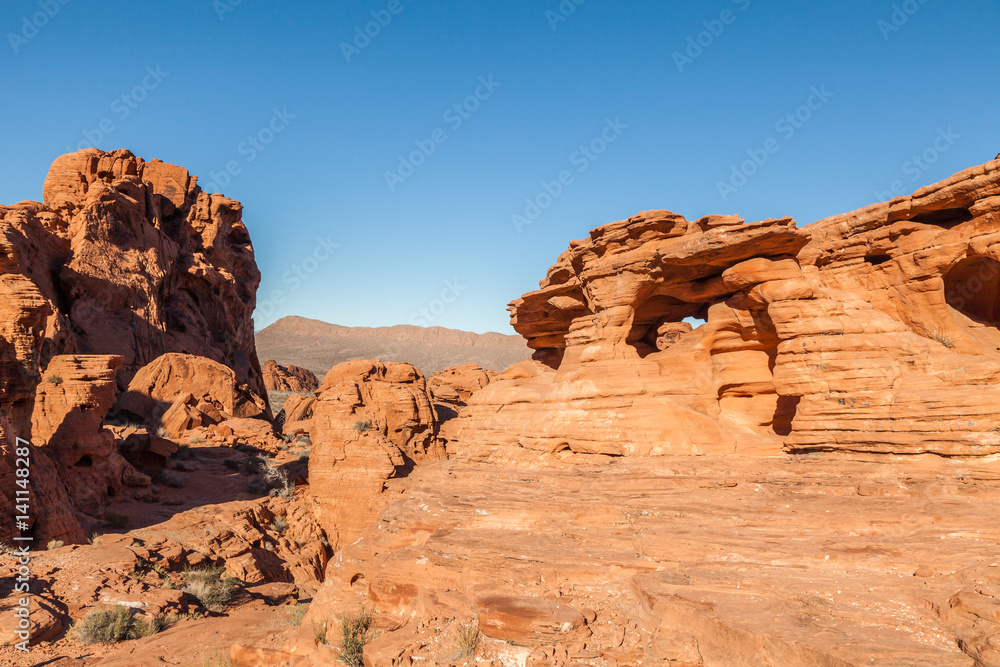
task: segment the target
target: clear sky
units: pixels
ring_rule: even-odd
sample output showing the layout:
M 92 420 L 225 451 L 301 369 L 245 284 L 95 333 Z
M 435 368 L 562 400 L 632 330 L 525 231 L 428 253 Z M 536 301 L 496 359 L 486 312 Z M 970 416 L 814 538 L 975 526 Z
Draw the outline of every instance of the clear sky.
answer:
M 184 165 L 205 187 L 241 201 L 263 275 L 256 328 L 291 313 L 356 327 L 411 323 L 510 333 L 505 303 L 532 289 L 572 239 L 585 237 L 591 228 L 652 208 L 667 208 L 693 219 L 709 213 L 737 213 L 749 220 L 792 215 L 801 225 L 904 192 L 993 158 L 1000 150 L 1000 4 L 989 0 L 865 0 L 821 3 L 784 0 L 720 0 L 689 2 L 371 0 L 364 2 L 186 0 L 152 3 L 86 0 L 7 0 L 0 8 L 0 76 L 4 97 L 0 127 L 0 204 L 40 198 L 43 179 L 54 157 L 78 146 L 129 149 L 141 157 Z

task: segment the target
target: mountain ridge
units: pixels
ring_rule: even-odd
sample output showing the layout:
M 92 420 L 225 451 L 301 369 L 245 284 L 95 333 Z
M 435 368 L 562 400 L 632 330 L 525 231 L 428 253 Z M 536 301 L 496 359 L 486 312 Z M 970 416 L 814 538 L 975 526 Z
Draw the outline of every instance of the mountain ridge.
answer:
M 478 333 L 440 327 L 422 327 L 405 324 L 382 327 L 350 327 L 298 316 L 287 316 L 254 333 L 260 359 L 273 359 L 281 364 L 295 364 L 322 375 L 334 366 L 345 361 L 370 358 L 385 361 L 403 361 L 411 363 L 427 375 L 456 365 L 475 363 L 492 370 L 502 370 L 512 364 L 530 357 L 531 351 L 522 337 L 494 332 Z

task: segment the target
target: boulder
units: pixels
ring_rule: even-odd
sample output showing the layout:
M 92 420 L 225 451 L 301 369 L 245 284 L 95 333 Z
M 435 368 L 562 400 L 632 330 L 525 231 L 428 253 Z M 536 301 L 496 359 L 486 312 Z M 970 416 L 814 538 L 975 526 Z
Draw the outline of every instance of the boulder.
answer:
M 423 375 L 411 364 L 358 360 L 344 363 L 330 369 L 318 391 L 310 428 L 312 447 L 309 462 L 309 478 L 320 523 L 330 536 L 333 547 L 352 541 L 377 515 L 383 504 L 382 495 L 386 482 L 391 478 L 405 476 L 414 465 L 423 461 L 443 457 L 443 452 L 437 439 L 437 423 Z
M 293 365 L 279 365 L 273 360 L 266 360 L 263 367 L 263 375 L 265 388 L 270 391 L 307 392 L 313 392 L 318 388 L 319 382 L 316 376 L 310 370 Z
M 140 370 L 115 404 L 115 411 L 153 424 L 157 422 L 173 436 L 190 429 L 215 424 L 230 418 L 249 418 L 270 419 L 270 411 L 265 401 L 238 380 L 232 369 L 210 359 L 191 355 L 169 353 L 161 356 Z

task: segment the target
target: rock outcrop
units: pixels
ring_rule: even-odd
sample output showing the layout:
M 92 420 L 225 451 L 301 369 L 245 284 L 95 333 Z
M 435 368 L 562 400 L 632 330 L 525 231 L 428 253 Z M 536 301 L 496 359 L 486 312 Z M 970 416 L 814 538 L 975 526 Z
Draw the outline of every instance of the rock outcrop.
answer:
M 159 423 L 170 434 L 174 436 L 197 427 L 213 425 L 231 418 L 270 418 L 270 409 L 262 398 L 240 382 L 232 369 L 209 359 L 192 355 L 169 353 L 161 356 L 139 370 L 125 391 L 119 396 L 115 406 L 115 411 L 150 424 Z
M 9 245 L 0 240 L 4 254 L 0 260 L 0 311 L 5 314 L 0 320 L 0 538 L 7 540 L 17 535 L 29 535 L 39 542 L 51 539 L 78 541 L 84 539 L 84 532 L 73 513 L 67 492 L 56 465 L 42 448 L 33 446 L 31 432 L 31 418 L 36 388 L 41 379 L 39 365 L 46 317 L 51 310 L 37 286 L 20 273 L 22 268 Z
M 103 426 L 104 417 L 114 400 L 115 388 L 115 373 L 122 363 L 122 357 L 103 355 L 68 355 L 54 357 L 45 369 L 42 382 L 37 388 L 32 416 L 32 440 L 34 445 L 41 447 L 59 468 L 74 508 L 91 515 L 101 515 L 108 497 L 118 496 L 126 489 L 148 489 L 151 483 L 149 478 L 138 472 L 119 453 L 114 434 Z
M 309 426 L 317 400 L 315 396 L 307 394 L 292 394 L 284 403 L 280 415 L 276 417 L 276 424 L 280 420 L 283 433 L 287 435 L 304 434 L 309 433 Z
M 594 230 L 586 240 L 572 242 L 536 290 L 511 303 L 512 324 L 535 351 L 534 361 L 514 365 L 469 399 L 469 406 L 443 428 L 450 452 L 460 457 L 501 459 L 571 452 L 609 455 L 839 453 L 850 455 L 936 454 L 946 456 L 990 456 L 1000 453 L 1000 299 L 1000 162 L 991 162 L 904 197 L 798 228 L 791 219 L 746 223 L 733 216 L 709 216 L 693 222 L 669 211 L 651 211 Z
M 423 375 L 410 364 L 359 360 L 340 364 L 329 371 L 319 389 L 310 426 L 310 437 L 313 443 L 309 462 L 309 478 L 320 524 L 330 537 L 334 549 L 355 539 L 378 515 L 384 503 L 382 496 L 387 480 L 405 476 L 416 463 L 444 456 L 437 438 L 437 423 Z
M 266 360 L 263 367 L 263 377 L 265 388 L 270 391 L 307 392 L 314 392 L 319 386 L 319 381 L 315 375 L 307 369 L 292 365 L 281 365 L 272 360 Z
M 0 242 L 8 261 L 33 283 L 50 310 L 44 325 L 43 366 L 58 354 L 120 354 L 124 360 L 116 378 L 122 390 L 139 368 L 166 352 L 183 352 L 207 357 L 231 367 L 240 381 L 263 397 L 264 387 L 254 342 L 252 318 L 260 276 L 247 230 L 241 220 L 242 205 L 221 195 L 205 193 L 186 169 L 155 160 L 147 162 L 123 149 L 105 153 L 91 148 L 57 158 L 45 180 L 42 203 L 28 201 L 0 208 Z

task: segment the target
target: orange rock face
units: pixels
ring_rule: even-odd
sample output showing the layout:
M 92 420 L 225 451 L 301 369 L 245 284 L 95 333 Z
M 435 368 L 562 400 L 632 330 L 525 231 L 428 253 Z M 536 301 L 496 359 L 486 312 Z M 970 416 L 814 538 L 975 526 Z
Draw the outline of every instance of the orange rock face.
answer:
M 319 522 L 331 538 L 332 547 L 351 542 L 376 517 L 384 504 L 382 494 L 388 479 L 403 475 L 417 463 L 444 455 L 437 442 L 437 424 L 424 376 L 410 364 L 359 360 L 340 364 L 329 371 L 318 391 L 310 428 L 310 436 L 313 444 L 309 464 L 309 480 L 315 497 Z
M 32 442 L 37 446 L 43 447 L 46 453 L 61 469 L 71 501 L 76 509 L 94 515 L 102 514 L 106 500 L 111 496 L 117 496 L 126 488 L 149 488 L 150 479 L 138 472 L 119 454 L 114 434 L 103 427 L 103 419 L 114 400 L 116 371 L 122 363 L 122 357 L 99 355 L 69 355 L 53 357 L 45 370 L 43 382 L 37 388 L 32 421 Z
M 710 454 L 778 454 L 782 452 L 844 452 L 853 455 L 936 454 L 948 456 L 988 456 L 1000 453 L 1000 299 L 1000 162 L 990 162 L 902 198 L 799 228 L 789 219 L 746 223 L 734 217 L 710 216 L 693 222 L 666 211 L 651 211 L 594 230 L 586 240 L 573 242 L 536 290 L 511 303 L 512 325 L 530 341 L 535 361 L 515 365 L 469 399 L 469 406 L 443 428 L 450 452 L 460 457 L 497 459 L 562 452 L 620 455 Z M 706 321 L 689 329 L 688 317 Z
M 73 514 L 66 488 L 60 477 L 59 469 L 43 448 L 28 444 L 32 441 L 31 428 L 35 389 L 41 379 L 39 365 L 46 317 L 50 311 L 48 304 L 35 284 L 19 273 L 22 269 L 9 244 L 3 244 L 5 254 L 0 263 L 0 310 L 4 315 L 0 320 L 0 537 L 6 540 L 25 531 L 18 530 L 15 517 L 26 515 L 14 507 L 24 502 L 25 497 L 16 493 L 20 489 L 26 490 L 29 510 L 26 523 L 36 540 L 61 539 L 76 542 L 84 538 L 84 532 Z M 18 486 L 18 468 L 30 471 L 28 481 Z M 17 460 L 27 459 L 27 466 Z
M 233 368 L 238 379 L 262 396 L 264 389 L 253 337 L 252 315 L 259 276 L 247 230 L 241 220 L 242 205 L 219 194 L 205 193 L 185 169 L 154 160 L 147 162 L 122 149 L 107 154 L 91 148 L 59 157 L 53 164 L 43 187 L 44 203 L 26 202 L 0 208 L 0 243 L 8 258 L 35 286 L 50 310 L 44 328 L 43 365 L 57 354 L 120 354 L 125 359 L 116 379 L 123 390 L 137 370 L 165 352 L 182 351 L 210 358 Z
M 263 367 L 263 377 L 265 388 L 271 391 L 314 392 L 319 386 L 319 382 L 315 375 L 307 369 L 292 365 L 279 365 L 273 360 L 266 360 Z
M 125 391 L 119 397 L 115 406 L 116 411 L 150 423 L 158 421 L 169 434 L 176 435 L 196 427 L 213 425 L 230 418 L 270 418 L 270 410 L 262 398 L 240 382 L 232 369 L 219 363 L 203 357 L 168 352 L 139 370 Z

